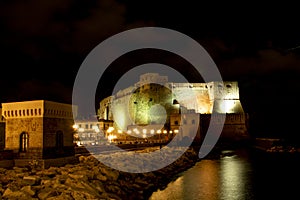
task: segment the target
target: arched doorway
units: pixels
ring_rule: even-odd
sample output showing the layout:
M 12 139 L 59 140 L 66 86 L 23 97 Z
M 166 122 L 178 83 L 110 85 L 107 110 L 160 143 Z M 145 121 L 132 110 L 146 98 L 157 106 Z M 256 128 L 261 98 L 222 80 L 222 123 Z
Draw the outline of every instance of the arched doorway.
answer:
M 29 136 L 27 132 L 22 132 L 20 135 L 20 146 L 19 151 L 22 152 L 27 152 L 28 148 L 29 140 Z

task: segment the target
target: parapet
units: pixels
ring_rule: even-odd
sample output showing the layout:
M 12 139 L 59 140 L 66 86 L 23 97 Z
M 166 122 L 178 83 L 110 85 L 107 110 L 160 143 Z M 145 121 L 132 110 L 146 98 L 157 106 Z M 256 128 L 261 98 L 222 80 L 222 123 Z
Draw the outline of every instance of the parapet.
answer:
M 68 119 L 68 118 L 72 119 L 73 117 L 73 110 L 77 110 L 77 106 L 73 106 L 73 105 L 43 100 L 34 100 L 32 101 L 15 102 L 7 103 L 2 103 L 2 117 L 3 115 L 6 119 L 9 118 L 25 118 L 42 117 L 61 118 Z M 75 113 L 75 117 L 76 115 L 78 113 Z

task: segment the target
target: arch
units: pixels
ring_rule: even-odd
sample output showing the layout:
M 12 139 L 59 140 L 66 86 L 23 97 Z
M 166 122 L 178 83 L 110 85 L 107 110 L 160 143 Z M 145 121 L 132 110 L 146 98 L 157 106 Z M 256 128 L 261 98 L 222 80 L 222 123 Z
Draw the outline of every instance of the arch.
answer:
M 20 146 L 19 151 L 22 152 L 27 152 L 28 148 L 29 140 L 29 136 L 27 132 L 22 132 L 20 135 Z

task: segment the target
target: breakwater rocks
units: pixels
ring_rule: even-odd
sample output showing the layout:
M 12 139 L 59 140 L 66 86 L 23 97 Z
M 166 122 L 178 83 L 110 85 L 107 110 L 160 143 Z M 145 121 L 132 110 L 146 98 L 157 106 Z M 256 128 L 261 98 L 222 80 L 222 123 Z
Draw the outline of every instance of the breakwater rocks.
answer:
M 28 200 L 32 199 L 63 200 L 73 199 L 77 200 L 94 199 L 129 199 L 147 199 L 151 196 L 152 192 L 158 189 L 162 189 L 173 179 L 175 175 L 190 168 L 198 161 L 197 152 L 193 148 L 189 148 L 179 159 L 166 167 L 152 172 L 144 173 L 128 173 L 116 170 L 108 167 L 99 162 L 93 155 L 85 156 L 78 156 L 78 164 L 68 164 L 62 167 L 51 167 L 47 169 L 22 168 L 15 167 L 12 169 L 6 169 L 0 168 L 0 197 L 3 199 L 24 199 Z M 173 157 L 170 150 L 170 155 L 166 152 L 165 159 Z

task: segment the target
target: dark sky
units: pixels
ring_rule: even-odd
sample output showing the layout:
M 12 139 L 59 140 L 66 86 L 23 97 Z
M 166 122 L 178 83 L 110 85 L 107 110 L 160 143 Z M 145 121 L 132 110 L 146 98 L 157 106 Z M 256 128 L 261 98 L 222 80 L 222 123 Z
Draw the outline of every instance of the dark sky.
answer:
M 217 65 L 224 80 L 239 81 L 241 100 L 245 110 L 252 118 L 253 134 L 292 135 L 297 132 L 298 116 L 299 110 L 297 94 L 300 89 L 300 38 L 298 6 L 282 2 L 278 6 L 274 3 L 267 5 L 253 1 L 243 1 L 239 4 L 232 4 L 209 1 L 194 1 L 195 3 L 184 1 L 136 1 L 128 0 L 124 1 L 110 0 L 1 0 L 0 5 L 0 56 L 1 60 L 0 97 L 0 102 L 19 101 L 37 99 L 46 99 L 62 102 L 71 103 L 72 86 L 79 67 L 90 51 L 102 41 L 115 34 L 131 28 L 147 26 L 157 26 L 177 30 L 195 39 L 206 49 Z M 183 70 L 188 64 L 173 55 L 156 51 L 140 51 L 120 58 L 111 66 L 107 74 L 114 74 L 113 78 L 102 80 L 100 96 L 105 96 L 111 87 L 121 74 L 130 68 L 140 64 L 156 61 Z

